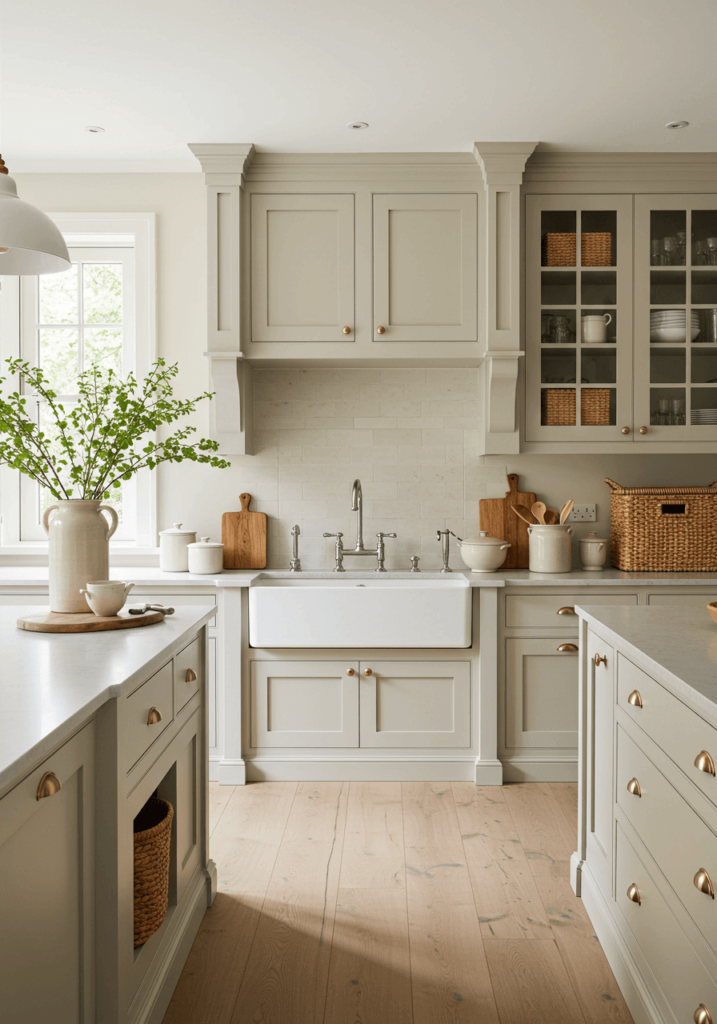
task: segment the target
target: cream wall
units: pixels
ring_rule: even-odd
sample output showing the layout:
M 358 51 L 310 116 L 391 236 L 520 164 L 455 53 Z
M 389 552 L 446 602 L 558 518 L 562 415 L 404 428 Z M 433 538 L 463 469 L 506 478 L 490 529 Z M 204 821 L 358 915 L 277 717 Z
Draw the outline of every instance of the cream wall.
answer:
M 365 537 L 368 545 L 378 530 L 400 533 L 397 541 L 387 541 L 387 567 L 408 567 L 408 555 L 420 554 L 422 569 L 437 568 L 441 553 L 434 532 L 446 525 L 464 537 L 478 528 L 478 500 L 504 494 L 506 471 L 519 472 L 521 488 L 534 491 L 551 506 L 570 498 L 598 504 L 598 522 L 576 528 L 576 535 L 594 528 L 604 535 L 609 529 L 609 496 L 604 476 L 632 485 L 707 483 L 717 476 L 715 456 L 657 456 L 653 455 L 477 457 L 477 370 L 440 369 L 259 369 L 255 371 L 257 456 L 235 458 L 230 470 L 221 471 L 185 464 L 159 468 L 159 529 L 179 520 L 204 535 L 219 537 L 222 511 L 238 508 L 239 491 L 248 490 L 254 495 L 252 507 L 270 514 L 270 566 L 285 566 L 289 555 L 289 530 L 295 522 L 302 528 L 301 552 L 304 569 L 331 566 L 332 543 L 320 535 L 342 529 L 346 546 L 355 540 L 355 517 L 350 514 L 350 485 L 356 475 L 362 478 L 365 502 Z M 17 175 L 21 198 L 52 212 L 152 211 L 157 214 L 158 290 L 158 351 L 166 360 L 180 362 L 177 393 L 188 398 L 209 386 L 205 351 L 205 186 L 201 174 Z M 199 431 L 207 431 L 208 419 L 205 409 L 194 420 Z M 347 566 L 366 567 L 363 560 L 347 559 Z M 451 565 L 461 567 L 460 555 L 454 550 Z

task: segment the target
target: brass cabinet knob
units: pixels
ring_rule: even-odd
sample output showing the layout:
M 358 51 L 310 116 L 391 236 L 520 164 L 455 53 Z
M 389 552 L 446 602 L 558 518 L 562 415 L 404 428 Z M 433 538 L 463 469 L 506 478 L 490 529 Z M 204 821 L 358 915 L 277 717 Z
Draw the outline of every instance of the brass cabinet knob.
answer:
M 382 335 L 385 333 L 386 329 L 382 326 L 378 326 L 376 329 L 377 334 Z
M 628 435 L 630 432 L 630 428 L 626 426 L 621 429 L 621 431 L 624 435 Z
M 598 668 L 602 662 L 607 667 L 607 656 L 601 656 L 596 653 L 594 657 L 594 663 Z
M 371 668 L 366 668 L 364 671 L 364 675 L 368 677 L 370 677 L 373 673 Z
M 633 690 L 629 695 L 627 699 L 629 704 L 637 708 L 643 708 L 643 701 L 639 691 Z
M 629 793 L 636 796 L 641 797 L 641 788 L 639 782 L 636 778 L 632 778 L 627 785 L 627 789 Z
M 38 785 L 36 797 L 38 801 L 56 794 L 61 788 L 61 782 L 54 772 L 45 772 Z
M 186 682 L 191 682 L 196 681 L 197 677 L 196 673 L 193 669 L 189 668 L 186 673 Z
M 627 890 L 627 898 L 639 905 L 641 905 L 641 895 L 639 890 L 636 884 L 632 883 Z
M 355 674 L 355 669 L 353 668 L 348 668 L 346 672 L 347 676 L 354 676 Z
M 648 432 L 648 428 L 645 426 L 641 426 L 639 429 L 639 434 L 644 435 Z
M 578 652 L 578 646 L 572 643 L 564 643 L 557 646 L 557 651 L 562 652 Z
M 162 716 L 160 712 L 156 707 L 152 707 L 149 711 L 148 715 L 147 724 L 152 725 L 157 724 L 162 721 Z
M 576 614 L 574 606 L 565 606 L 560 608 L 559 608 L 556 614 L 561 615 L 574 615 Z
M 712 1017 L 709 1011 L 705 1005 L 702 1002 L 695 1011 L 693 1017 L 695 1024 L 712 1024 Z
M 343 329 L 343 335 L 347 335 L 351 333 L 351 328 L 348 326 L 344 326 Z
M 694 886 L 702 893 L 710 896 L 714 901 L 715 895 L 714 886 L 708 873 L 705 868 L 700 868 L 695 875 L 693 881 Z
M 716 776 L 715 763 L 711 755 L 706 750 L 702 750 L 695 759 L 694 764 L 700 771 Z

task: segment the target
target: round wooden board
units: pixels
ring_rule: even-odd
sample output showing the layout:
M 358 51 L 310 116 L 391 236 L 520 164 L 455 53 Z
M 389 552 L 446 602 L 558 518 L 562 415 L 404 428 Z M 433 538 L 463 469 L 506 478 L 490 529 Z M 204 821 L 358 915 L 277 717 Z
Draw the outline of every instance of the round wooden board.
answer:
M 34 616 L 26 616 L 17 620 L 17 626 L 23 630 L 54 633 L 81 633 L 123 629 L 144 626 L 159 622 L 165 618 L 161 611 L 149 611 L 143 614 L 131 615 L 125 612 L 116 616 L 102 617 L 89 613 L 80 613 L 74 614 L 50 612 Z

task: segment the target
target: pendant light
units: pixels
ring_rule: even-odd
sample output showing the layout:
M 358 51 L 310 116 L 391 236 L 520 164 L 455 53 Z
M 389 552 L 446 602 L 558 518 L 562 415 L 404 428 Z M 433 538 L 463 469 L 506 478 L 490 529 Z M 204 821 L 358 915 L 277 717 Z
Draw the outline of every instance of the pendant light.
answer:
M 62 272 L 72 266 L 65 241 L 58 227 L 45 213 L 18 198 L 15 181 L 9 174 L 8 168 L 0 155 L 0 275 L 32 275 Z

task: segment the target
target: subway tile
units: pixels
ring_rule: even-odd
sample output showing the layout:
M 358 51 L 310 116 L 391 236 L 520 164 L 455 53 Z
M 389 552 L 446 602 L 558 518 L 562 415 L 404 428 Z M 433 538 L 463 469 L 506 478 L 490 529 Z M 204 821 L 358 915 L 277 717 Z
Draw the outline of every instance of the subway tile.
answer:
M 438 446 L 424 447 L 419 445 L 417 446 L 399 446 L 397 453 L 398 461 L 408 464 L 415 464 L 419 465 L 426 464 L 445 464 L 446 454 L 446 449 L 442 446 Z
M 278 518 L 279 514 L 279 504 L 278 500 L 272 499 L 265 499 L 259 494 L 252 494 L 251 510 L 255 512 L 263 512 L 269 517 Z
M 374 446 L 398 445 L 407 446 L 421 446 L 421 430 L 398 429 L 380 430 L 373 430 L 373 442 Z
M 466 501 L 476 501 L 481 499 L 487 497 L 487 488 L 485 483 L 481 480 L 476 478 L 475 475 L 466 471 L 465 479 L 464 494 Z
M 303 448 L 303 460 L 305 464 L 316 463 L 320 463 L 328 465 L 346 465 L 350 460 L 350 449 L 347 447 L 329 446 L 323 447 L 316 447 L 308 446 Z
M 450 464 L 460 465 L 462 466 L 464 459 L 464 450 L 462 445 L 447 445 L 445 450 L 446 452 L 446 462 Z
M 419 429 L 423 430 L 433 428 L 439 429 L 444 427 L 444 419 L 441 417 L 428 418 L 414 415 L 408 416 L 398 418 L 398 426 L 402 428 Z
M 396 518 L 390 517 L 380 518 L 374 517 L 364 518 L 363 525 L 363 530 L 365 546 L 374 547 L 377 542 L 376 534 L 379 532 L 397 532 L 397 522 Z M 354 522 L 353 529 L 353 536 L 355 540 L 356 527 Z
M 278 461 L 280 465 L 285 464 L 295 464 L 303 461 L 303 448 L 299 446 L 283 446 L 277 450 L 278 454 Z
M 398 491 L 398 498 L 402 500 L 420 500 L 426 495 L 426 485 L 420 481 L 401 481 L 397 483 Z M 433 483 L 431 491 L 431 494 L 438 497 L 444 497 L 444 484 Z
M 463 430 L 439 429 L 422 429 L 421 444 L 426 446 L 439 445 L 463 446 Z
M 326 479 L 328 475 L 328 467 L 325 465 L 305 465 L 302 463 L 292 463 L 279 466 L 279 477 L 280 481 L 284 480 L 305 481 Z
M 476 386 L 478 379 L 478 367 L 434 367 L 429 370 L 427 378 L 430 382 L 437 384 L 444 384 L 456 381 L 467 381 Z
M 351 464 L 358 463 L 363 463 L 371 465 L 382 463 L 395 463 L 397 459 L 398 455 L 396 446 L 360 446 L 351 448 Z
M 278 490 L 279 500 L 302 499 L 304 496 L 303 490 L 304 484 L 302 481 L 294 480 L 280 480 L 278 484 Z
M 401 401 L 381 401 L 381 416 L 388 417 L 414 417 L 421 414 L 421 410 L 420 405 L 415 402 Z M 442 415 L 442 412 L 435 414 Z
M 330 417 L 322 418 L 315 415 L 306 417 L 303 424 L 305 429 L 325 429 L 329 432 L 333 430 L 352 430 L 354 426 L 354 420 L 352 416 Z
M 383 403 L 403 400 L 405 396 L 405 386 L 393 384 L 380 384 L 376 385 L 362 384 L 360 386 L 359 397 L 368 401 L 379 401 Z M 419 388 L 425 385 L 418 384 L 413 386 Z
M 378 499 L 373 504 L 373 515 L 377 518 L 415 518 L 421 516 L 421 504 L 420 500 L 390 500 Z
M 332 541 L 327 538 L 323 538 L 323 533 L 331 533 L 342 532 L 344 535 L 344 544 L 351 530 L 351 521 L 347 518 L 343 520 L 333 517 L 316 519 L 310 518 L 304 518 L 302 522 L 302 534 L 308 537 L 319 538 L 323 539 L 325 543 L 333 545 L 335 541 Z
M 433 383 L 417 384 L 412 383 L 404 385 L 404 393 L 402 397 L 409 401 L 421 402 L 434 400 L 439 397 L 447 403 L 456 400 L 463 400 L 475 397 L 475 390 L 471 384 L 457 378 L 457 380 L 441 387 L 440 391 L 438 396 L 436 387 Z
M 389 464 L 385 465 L 377 464 L 374 471 L 375 480 L 415 481 L 421 479 L 421 468 L 420 464 L 405 464 Z
M 427 370 L 422 368 L 397 367 L 395 368 L 381 368 L 380 372 L 381 376 L 381 383 L 389 383 L 402 384 L 412 382 L 424 382 L 426 379 Z
M 464 437 L 463 441 L 464 447 L 478 447 L 482 442 L 482 435 L 480 430 L 475 427 L 472 429 L 466 429 L 464 432 Z
M 309 430 L 301 429 L 299 430 L 279 430 L 279 445 L 285 444 L 293 446 L 301 445 L 301 447 L 327 445 L 327 430 Z
M 447 499 L 460 500 L 464 500 L 464 483 L 462 473 L 459 477 L 451 478 L 446 481 L 445 486 L 445 496 Z
M 433 499 L 424 499 L 421 503 L 421 515 L 426 516 L 433 515 L 445 517 L 447 519 L 464 519 L 464 502 L 461 500 Z
M 374 481 L 370 487 L 370 495 L 372 499 L 394 499 L 400 497 L 398 490 L 398 483 L 394 481 Z
M 254 434 L 254 442 L 256 450 L 260 450 L 266 447 L 274 447 L 279 446 L 281 438 L 279 430 L 265 430 L 256 430 Z
M 444 426 L 447 428 L 461 430 L 476 429 L 479 418 L 472 416 L 446 416 Z M 308 419 L 306 424 L 308 427 Z
M 314 518 L 324 518 L 327 514 L 327 503 L 324 499 L 304 500 L 295 500 L 281 500 L 279 503 L 279 511 L 282 519 L 301 519 L 305 517 Z
M 322 481 L 310 481 L 306 482 L 302 485 L 304 490 L 303 497 L 309 499 L 325 497 L 329 498 L 340 497 L 350 493 L 350 483 L 347 484 L 347 478 L 336 479 L 333 475 Z
M 331 430 L 327 431 L 327 444 L 332 445 L 336 445 L 349 447 L 370 446 L 374 443 L 374 431 L 370 429 L 358 430 L 353 428 L 346 430 Z
M 479 520 L 479 502 L 472 500 L 470 501 L 464 501 L 464 510 L 463 514 L 466 519 Z
M 381 403 L 377 400 L 362 399 L 357 396 L 341 402 L 340 407 L 342 415 L 369 418 L 380 417 L 384 415 L 381 409 Z
M 356 417 L 353 422 L 353 426 L 357 429 L 368 429 L 366 430 L 396 428 L 398 425 L 398 420 L 394 417 L 382 417 Z

